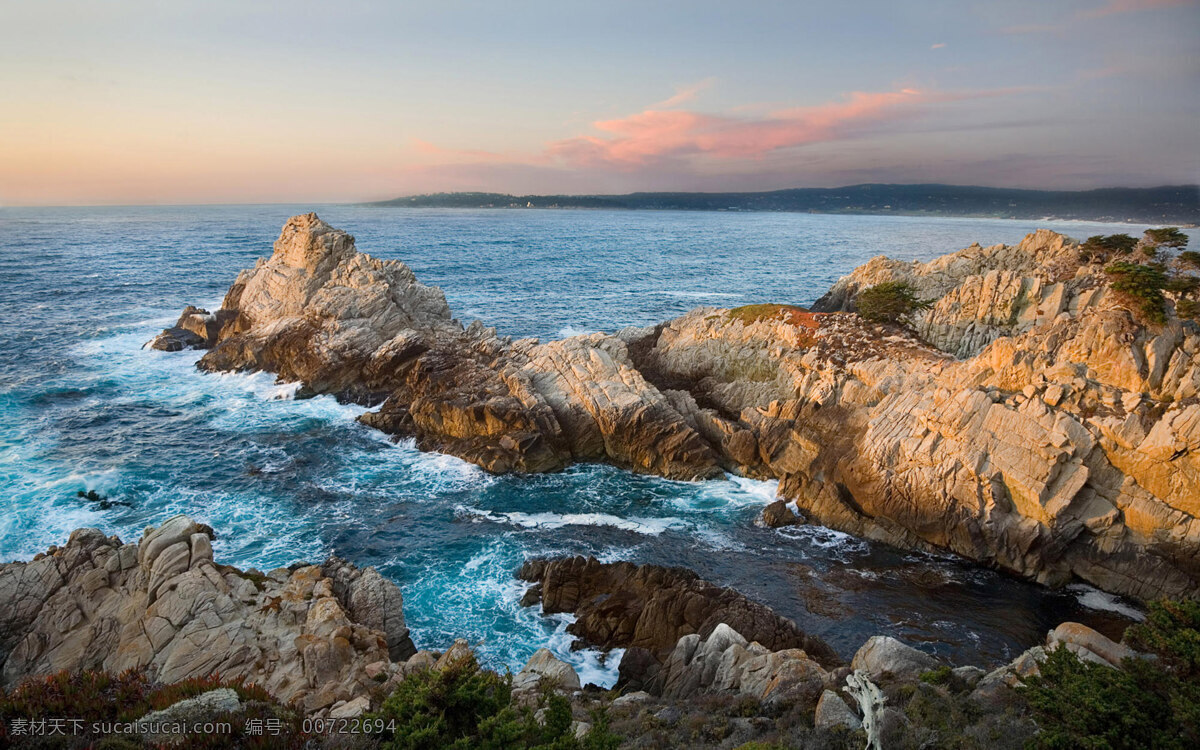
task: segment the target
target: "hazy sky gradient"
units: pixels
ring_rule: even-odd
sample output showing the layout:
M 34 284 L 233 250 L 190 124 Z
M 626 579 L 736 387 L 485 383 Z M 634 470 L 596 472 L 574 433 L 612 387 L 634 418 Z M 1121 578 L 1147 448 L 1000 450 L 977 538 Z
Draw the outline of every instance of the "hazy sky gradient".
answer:
M 343 201 L 447 190 L 596 193 L 641 190 L 753 190 L 875 182 L 940 182 L 1043 188 L 1174 184 L 1200 181 L 1200 0 L 1054 0 L 881 2 L 449 2 L 85 2 L 0 0 L 0 205 L 43 204 Z

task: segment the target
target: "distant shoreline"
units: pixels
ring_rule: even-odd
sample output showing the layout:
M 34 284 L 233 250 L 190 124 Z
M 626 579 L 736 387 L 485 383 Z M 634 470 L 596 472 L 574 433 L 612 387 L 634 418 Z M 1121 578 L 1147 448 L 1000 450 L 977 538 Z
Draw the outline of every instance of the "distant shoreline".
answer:
M 425 208 L 672 210 L 735 212 L 777 212 L 846 215 L 909 216 L 939 218 L 981 218 L 1040 221 L 1086 221 L 1139 224 L 1170 224 L 1189 227 L 1200 225 L 1200 186 L 1192 185 L 1145 188 L 1110 188 L 1082 191 L 1046 191 L 947 185 L 871 185 L 830 188 L 807 188 L 762 192 L 732 193 L 690 193 L 668 192 L 615 195 L 517 195 L 475 192 L 426 194 L 358 204 L 363 206 Z

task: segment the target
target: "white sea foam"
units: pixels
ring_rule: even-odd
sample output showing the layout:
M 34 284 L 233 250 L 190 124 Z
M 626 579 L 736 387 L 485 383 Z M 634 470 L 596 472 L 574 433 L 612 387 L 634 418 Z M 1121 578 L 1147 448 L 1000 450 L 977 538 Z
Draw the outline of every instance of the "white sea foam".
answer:
M 690 483 L 672 482 L 676 491 L 667 496 L 666 501 L 675 508 L 692 513 L 700 512 L 707 513 L 737 512 L 747 508 L 760 508 L 776 500 L 778 480 L 756 480 L 729 474 L 726 480 L 708 480 Z
M 573 513 L 561 514 L 550 512 L 533 513 L 517 512 L 499 512 L 483 510 L 467 506 L 457 506 L 456 511 L 464 516 L 482 521 L 511 524 L 522 528 L 550 530 L 571 526 L 606 526 L 647 535 L 656 536 L 670 529 L 686 529 L 692 526 L 686 521 L 675 517 L 659 518 L 625 518 L 603 513 Z
M 593 329 L 578 328 L 569 324 L 559 329 L 558 334 L 558 338 L 563 339 L 578 336 L 588 335 L 597 332 Z
M 1137 621 L 1142 621 L 1146 618 L 1143 612 L 1123 602 L 1118 597 L 1085 584 L 1072 584 L 1066 588 L 1075 594 L 1076 600 L 1083 606 L 1089 609 L 1114 612 Z
M 574 615 L 567 613 L 555 613 L 544 617 L 558 624 L 547 640 L 546 646 L 555 656 L 572 665 L 579 677 L 582 685 L 593 684 L 606 689 L 611 688 L 619 677 L 619 664 L 626 650 L 619 648 L 606 652 L 594 648 L 572 649 L 578 639 L 566 631 L 567 627 L 578 619 Z

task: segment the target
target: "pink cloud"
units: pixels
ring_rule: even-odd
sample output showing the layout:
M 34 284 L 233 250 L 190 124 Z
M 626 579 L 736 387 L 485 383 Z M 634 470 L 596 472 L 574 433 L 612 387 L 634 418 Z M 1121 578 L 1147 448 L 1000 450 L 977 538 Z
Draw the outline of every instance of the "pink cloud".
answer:
M 903 89 L 895 92 L 853 93 L 844 101 L 782 110 L 757 118 L 710 115 L 687 111 L 650 109 L 624 118 L 596 122 L 593 127 L 604 134 L 579 136 L 554 142 L 547 147 L 546 154 L 553 159 L 575 166 L 630 168 L 646 166 L 671 157 L 703 156 L 720 159 L 758 158 L 779 150 L 821 142 L 845 139 L 867 130 L 882 128 L 896 120 L 917 114 L 918 105 L 961 98 L 962 94 L 931 94 L 912 89 Z

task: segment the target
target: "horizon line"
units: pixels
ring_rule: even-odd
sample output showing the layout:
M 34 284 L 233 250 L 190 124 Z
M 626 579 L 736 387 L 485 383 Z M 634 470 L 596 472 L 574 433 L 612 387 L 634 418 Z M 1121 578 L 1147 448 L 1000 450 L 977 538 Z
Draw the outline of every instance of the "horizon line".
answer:
M 793 187 L 764 190 L 667 190 L 633 191 L 621 193 L 514 193 L 484 190 L 464 190 L 411 193 L 384 198 L 352 200 L 306 200 L 231 202 L 222 201 L 202 202 L 138 203 L 78 203 L 46 204 L 27 203 L 0 205 L 0 210 L 22 208 L 134 208 L 269 206 L 306 205 L 347 206 L 369 205 L 418 197 L 464 195 L 496 195 L 514 197 L 559 197 L 570 198 L 621 197 L 639 195 L 744 195 L 768 194 L 802 190 L 837 190 L 866 187 L 936 187 L 973 188 L 1041 193 L 1085 193 L 1109 190 L 1131 190 L 1146 191 L 1170 189 L 1194 189 L 1200 194 L 1200 183 L 1159 184 L 1140 187 L 1124 185 L 1111 185 L 1088 188 L 1068 189 L 1013 187 L 1008 186 L 933 182 L 863 182 L 836 186 Z

